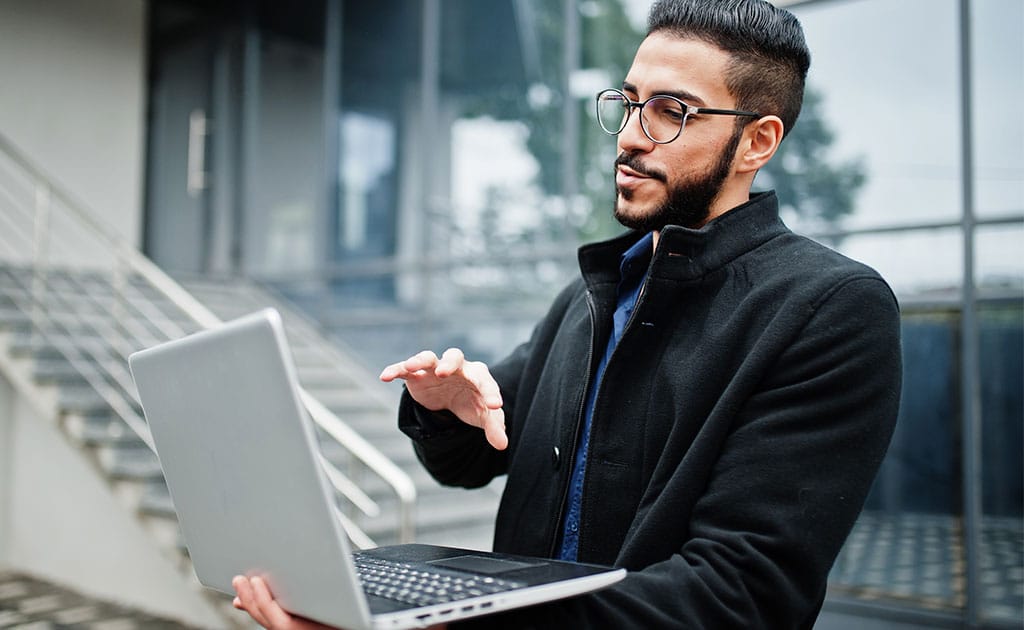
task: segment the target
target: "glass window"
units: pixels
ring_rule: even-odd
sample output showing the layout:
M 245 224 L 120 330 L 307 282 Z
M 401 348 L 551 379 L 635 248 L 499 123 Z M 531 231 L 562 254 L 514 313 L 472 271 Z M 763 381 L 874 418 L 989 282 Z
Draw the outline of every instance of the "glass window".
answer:
M 963 257 L 963 244 L 960 230 L 949 228 L 938 229 L 901 231 L 873 234 L 852 235 L 841 238 L 838 243 L 830 243 L 844 254 L 872 266 L 886 279 L 900 298 L 913 296 L 946 298 L 957 297 L 962 283 Z
M 555 207 L 545 201 L 561 193 L 565 160 L 561 106 L 565 101 L 561 1 L 480 3 L 462 0 L 442 4 L 447 35 L 442 39 L 443 108 L 451 113 L 445 122 L 451 141 L 450 199 L 456 239 L 452 241 L 453 252 L 460 255 L 485 251 L 500 255 L 516 245 L 529 246 L 548 236 L 544 226 L 559 219 L 552 215 Z
M 558 257 L 566 235 L 567 213 L 563 195 L 569 154 L 564 114 L 566 99 L 564 4 L 561 0 L 480 2 L 473 0 L 452 0 L 441 3 L 442 19 L 439 116 L 434 132 L 448 152 L 436 161 L 447 166 L 443 182 L 436 182 L 435 230 L 444 231 L 443 238 L 430 246 L 431 254 L 447 255 L 449 263 L 435 273 L 432 281 L 446 296 L 445 303 L 433 307 L 459 311 L 458 326 L 445 326 L 448 317 L 437 317 L 437 342 L 443 346 L 459 344 L 476 358 L 498 359 L 526 337 L 556 291 L 568 280 L 570 269 L 546 274 L 551 255 Z M 574 251 L 575 238 L 569 237 L 568 252 Z
M 343 2 L 340 26 L 345 29 L 340 38 L 341 55 L 336 127 L 338 159 L 332 184 L 338 185 L 327 217 L 330 225 L 328 275 L 333 310 L 365 317 L 365 309 L 394 307 L 397 300 L 397 284 L 390 264 L 404 242 L 412 255 L 419 255 L 422 242 L 417 233 L 425 218 L 425 207 L 418 202 L 417 173 L 409 164 L 419 163 L 420 96 L 422 15 L 421 3 L 384 0 L 375 3 Z M 346 335 L 355 341 L 360 339 L 361 330 L 357 328 Z
M 595 96 L 601 89 L 620 87 L 632 63 L 634 55 L 646 31 L 646 18 L 650 0 L 591 0 L 579 4 L 580 34 L 580 69 L 575 72 L 570 82 L 579 113 L 579 143 L 578 192 L 581 203 L 576 230 L 583 241 L 595 240 L 623 232 L 622 227 L 613 217 L 614 185 L 613 166 L 617 151 L 616 140 L 602 131 L 596 119 Z
M 1024 23 L 1024 3 L 1019 0 L 982 0 L 971 3 L 973 54 L 972 58 L 973 122 L 975 157 L 975 192 L 976 214 L 982 217 L 1024 213 L 1024 130 L 1024 116 L 1020 116 L 1019 109 L 1024 100 L 1024 38 L 1021 34 Z
M 246 234 L 246 265 L 250 273 L 275 274 L 293 272 L 312 272 L 321 262 L 318 255 L 323 251 L 321 217 L 321 194 L 324 169 L 323 46 L 315 27 L 302 34 L 265 29 L 260 34 L 257 93 L 249 113 L 252 151 L 248 154 L 248 211 L 243 223 Z M 307 18 L 315 24 L 319 24 L 320 16 L 313 11 Z M 269 14 L 264 17 L 268 24 L 278 24 Z
M 1021 386 L 1024 381 L 1024 305 L 1018 300 L 984 303 L 979 310 L 979 350 L 981 406 L 982 468 L 982 513 L 979 570 L 980 609 L 986 618 L 1016 622 L 1018 628 L 1024 620 L 1024 519 L 1024 466 L 1021 461 L 1024 450 L 1024 397 Z
M 958 91 L 958 36 L 957 3 L 952 0 L 866 0 L 854 2 L 820 2 L 793 8 L 802 23 L 812 55 L 807 103 L 801 116 L 819 118 L 833 137 L 827 153 L 832 168 L 848 172 L 862 168 L 863 184 L 848 187 L 853 200 L 848 216 L 833 218 L 833 225 L 853 228 L 955 219 L 960 217 L 960 113 Z M 793 226 L 803 230 L 796 212 L 787 218 Z M 871 34 L 863 37 L 850 37 L 851 33 Z M 794 135 L 802 128 L 798 120 Z
M 982 513 L 979 567 L 980 610 L 986 618 L 1024 623 L 1024 484 L 1024 401 L 1021 384 L 1024 380 L 1024 260 L 1019 251 L 1024 239 L 1024 225 L 993 225 L 980 227 L 976 230 L 976 273 L 979 295 L 983 300 L 979 308 L 979 351 L 982 457 Z
M 980 226 L 975 229 L 975 281 L 982 296 L 993 294 L 1020 297 L 1024 292 L 1024 255 L 1021 250 L 1024 246 L 1024 223 Z
M 396 124 L 387 116 L 353 110 L 342 112 L 339 130 L 340 138 L 340 189 L 343 196 L 340 200 L 337 221 L 337 247 L 339 258 L 382 256 L 393 253 L 394 221 L 397 157 Z

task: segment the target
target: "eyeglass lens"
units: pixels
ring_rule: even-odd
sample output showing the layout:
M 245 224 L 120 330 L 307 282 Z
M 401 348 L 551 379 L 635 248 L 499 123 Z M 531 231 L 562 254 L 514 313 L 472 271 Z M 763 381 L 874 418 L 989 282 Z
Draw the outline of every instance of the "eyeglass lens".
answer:
M 654 97 L 646 102 L 641 109 L 642 127 L 647 134 L 654 142 L 669 142 L 678 136 L 685 122 L 686 113 L 678 102 L 673 99 L 665 97 Z M 612 90 L 601 94 L 597 100 L 597 107 L 599 123 L 606 132 L 614 135 L 620 133 L 624 128 L 633 107 L 625 96 Z

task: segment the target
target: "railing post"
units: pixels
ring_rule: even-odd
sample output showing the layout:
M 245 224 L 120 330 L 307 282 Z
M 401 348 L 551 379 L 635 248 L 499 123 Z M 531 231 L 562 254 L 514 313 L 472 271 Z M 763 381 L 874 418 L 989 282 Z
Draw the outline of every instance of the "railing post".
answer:
M 43 321 L 45 317 L 44 307 L 48 280 L 49 248 L 51 209 L 51 191 L 48 183 L 40 180 L 35 180 L 35 193 L 32 260 L 31 315 L 30 344 L 35 335 L 42 340 Z
M 112 294 L 112 301 L 111 312 L 114 326 L 123 333 L 127 333 L 125 322 L 129 311 L 127 301 L 127 285 L 129 272 L 127 258 L 125 251 L 127 245 L 121 241 L 114 245 L 115 253 L 111 282 Z

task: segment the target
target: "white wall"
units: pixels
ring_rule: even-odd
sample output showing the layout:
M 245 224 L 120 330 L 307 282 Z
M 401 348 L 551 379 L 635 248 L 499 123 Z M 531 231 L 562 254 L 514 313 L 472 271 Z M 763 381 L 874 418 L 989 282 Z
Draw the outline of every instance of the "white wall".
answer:
M 137 247 L 140 242 L 142 209 L 145 96 L 145 0 L 0 0 L 0 130 L 34 161 Z
M 99 476 L 80 451 L 71 446 L 55 427 L 53 420 L 42 416 L 0 371 L 0 566 L 21 570 L 87 594 L 208 628 L 225 627 L 224 621 L 159 550 L 155 542 Z
M 0 567 L 7 565 L 7 559 L 10 554 L 9 534 L 10 526 L 10 495 L 12 471 L 13 447 L 13 390 L 7 380 L 0 373 Z

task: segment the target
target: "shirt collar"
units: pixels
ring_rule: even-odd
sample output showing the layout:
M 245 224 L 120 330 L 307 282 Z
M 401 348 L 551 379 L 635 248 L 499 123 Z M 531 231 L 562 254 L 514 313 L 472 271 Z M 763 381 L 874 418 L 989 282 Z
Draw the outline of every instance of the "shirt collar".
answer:
M 716 218 L 701 228 L 696 230 L 675 226 L 666 226 L 660 233 L 657 251 L 653 253 L 649 269 L 649 275 L 668 279 L 685 280 L 695 279 L 715 270 L 773 238 L 789 232 L 779 217 L 778 202 L 774 192 L 752 194 L 750 200 Z M 619 271 L 623 251 L 649 236 L 633 231 L 614 239 L 582 246 L 578 253 L 580 267 L 589 288 L 604 283 L 616 284 L 622 279 Z
M 622 254 L 620 265 L 620 273 L 623 280 L 640 274 L 646 271 L 653 252 L 653 233 L 650 232 L 645 235 Z

